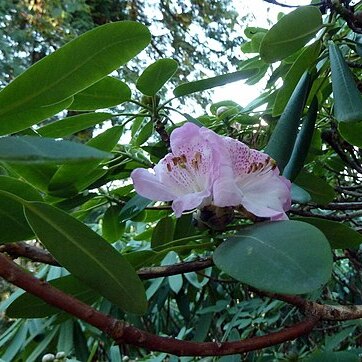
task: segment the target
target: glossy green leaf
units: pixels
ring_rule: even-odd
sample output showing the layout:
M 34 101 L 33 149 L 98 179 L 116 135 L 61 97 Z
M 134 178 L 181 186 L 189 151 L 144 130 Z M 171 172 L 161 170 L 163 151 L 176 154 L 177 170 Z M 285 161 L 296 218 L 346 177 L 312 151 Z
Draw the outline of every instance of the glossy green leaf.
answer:
M 358 249 L 362 241 L 362 235 L 347 225 L 342 223 L 324 219 L 315 217 L 299 217 L 296 219 L 305 222 L 315 226 L 324 233 L 330 243 L 331 247 L 335 249 L 345 249 L 349 248 Z
M 122 235 L 125 229 L 125 223 L 121 223 L 119 215 L 120 215 L 121 207 L 117 205 L 113 205 L 108 208 L 104 214 L 102 221 L 102 235 L 106 240 L 110 242 L 114 242 L 118 240 Z
M 28 202 L 24 204 L 26 218 L 39 239 L 55 258 L 78 279 L 123 309 L 130 312 L 140 314 L 144 313 L 147 305 L 143 285 L 132 266 L 112 246 L 96 233 L 79 221 L 66 213 L 48 204 L 37 202 Z
M 291 190 L 291 197 L 292 201 L 300 204 L 304 204 L 309 202 L 310 200 L 311 202 L 311 197 L 309 193 L 294 183 L 292 183 Z
M 362 136 L 361 138 L 362 130 L 362 122 L 339 122 L 338 127 L 340 133 L 345 140 L 351 144 L 360 148 L 362 148 Z
M 299 294 L 308 293 L 322 287 L 331 277 L 333 259 L 329 244 L 323 233 L 312 225 L 297 221 L 279 221 L 269 223 L 257 224 L 244 229 L 234 236 L 229 237 L 215 250 L 213 258 L 216 266 L 237 280 L 250 285 L 261 290 L 285 294 Z
M 46 192 L 48 189 L 48 185 L 51 179 L 54 175 L 57 170 L 57 166 L 53 164 L 44 164 L 16 163 L 10 164 L 8 163 L 4 166 L 9 170 L 19 176 L 33 186 L 37 188 L 42 191 Z
M 109 159 L 112 155 L 110 154 L 85 145 L 65 140 L 59 141 L 54 139 L 48 138 L 28 136 L 11 136 L 0 138 L 0 160 L 6 162 L 12 163 L 16 162 L 25 163 L 62 163 L 66 162 L 73 163 L 78 163 L 86 161 Z
M 18 109 L 14 115 L 5 116 L 0 122 L 0 135 L 4 135 L 20 131 L 26 129 L 30 126 L 57 114 L 67 108 L 73 101 L 73 96 L 66 99 L 50 105 L 39 107 L 28 105 L 27 104 L 27 108 Z M 1 103 L 1 91 L 0 93 L 0 105 Z
M 43 112 L 45 107 L 52 106 L 81 91 L 98 81 L 131 59 L 148 45 L 150 39 L 150 34 L 147 28 L 139 23 L 127 21 L 106 24 L 95 28 L 80 36 L 38 62 L 18 77 L 0 92 L 0 135 L 18 131 L 26 128 L 38 122 L 37 112 Z M 28 109 L 34 110 L 28 114 Z
M 174 220 L 170 217 L 166 217 L 159 220 L 159 221 L 155 227 L 152 236 L 151 240 L 151 244 L 152 248 L 160 246 L 173 240 L 174 231 L 175 227 Z
M 155 260 L 162 260 L 162 255 L 161 253 L 157 253 L 151 250 L 141 250 L 139 251 L 131 252 L 123 255 L 132 266 L 136 269 L 140 269 L 141 267 L 148 266 L 152 265 Z
M 89 185 L 94 182 L 91 176 L 101 162 L 105 158 L 95 161 L 86 163 L 79 165 L 66 164 L 61 166 L 52 178 L 48 186 L 49 193 L 59 196 L 67 196 L 78 192 Z M 113 149 L 119 140 L 123 131 L 123 126 L 116 126 L 109 129 L 87 142 L 86 146 L 90 146 L 96 149 L 109 152 Z
M 120 219 L 121 221 L 125 221 L 130 219 L 134 217 L 145 209 L 151 202 L 152 201 L 137 194 L 129 200 L 124 206 L 121 211 L 120 215 Z
M 265 149 L 265 152 L 275 160 L 281 172 L 283 171 L 289 160 L 292 153 L 300 122 L 301 117 L 309 89 L 311 76 L 307 71 L 302 77 L 289 100 L 273 132 Z
M 10 198 L 4 194 L 0 194 L 0 244 L 11 242 L 23 241 L 33 237 L 34 233 L 29 226 L 27 221 L 24 216 L 22 205 Z M 8 176 L 0 176 L 0 190 L 16 195 L 28 201 L 41 201 L 42 199 L 39 193 L 30 185 L 24 182 Z
M 322 14 L 316 6 L 305 6 L 299 8 L 284 16 L 267 32 L 260 46 L 260 54 L 263 60 L 269 63 L 271 63 L 285 58 L 297 51 L 310 41 L 322 27 Z
M 134 141 L 134 145 L 136 146 L 140 146 L 144 143 L 152 136 L 154 128 L 154 122 L 152 119 L 149 121 L 142 127 L 141 128 L 137 136 Z
M 305 71 L 309 69 L 316 61 L 319 55 L 321 46 L 321 42 L 318 41 L 306 47 L 291 67 L 283 80 L 283 86 L 279 89 L 273 108 L 273 116 L 279 116 L 283 111 L 300 79 Z
M 241 80 L 246 79 L 253 75 L 257 73 L 257 69 L 247 69 L 214 77 L 182 84 L 176 87 L 173 92 L 175 97 L 179 97 L 192 94 L 192 93 L 199 92 L 216 87 Z
M 362 122 L 362 100 L 360 92 L 358 89 L 353 75 L 345 61 L 338 47 L 334 43 L 330 43 L 329 48 L 330 61 L 332 76 L 332 83 L 334 103 L 334 114 L 336 119 L 340 122 Z
M 154 96 L 173 75 L 176 71 L 178 67 L 178 63 L 172 59 L 160 59 L 155 62 L 146 68 L 138 79 L 136 85 L 137 89 L 145 95 L 150 96 Z
M 41 299 L 29 293 L 24 293 L 13 301 L 6 310 L 6 315 L 10 318 L 43 318 L 63 312 L 61 310 L 48 304 Z M 71 295 L 84 303 L 91 304 L 100 298 L 100 294 L 96 293 L 94 290 L 89 288 L 77 279 L 71 275 L 70 275 L 49 281 L 49 283 L 54 287 L 69 295 Z
M 293 182 L 303 167 L 309 151 L 314 133 L 314 129 L 318 113 L 318 102 L 316 98 L 314 98 L 307 113 L 297 137 L 295 143 L 290 159 L 283 172 L 283 176 L 284 176 Z
M 312 199 L 315 203 L 325 205 L 332 201 L 336 195 L 333 187 L 324 180 L 310 173 L 301 172 L 295 180 L 295 183 L 309 193 Z
M 105 77 L 89 87 L 74 95 L 74 100 L 68 109 L 80 111 L 89 110 L 93 110 L 111 107 L 118 105 L 131 99 L 131 91 L 127 84 L 118 79 L 111 77 Z
M 113 117 L 111 113 L 100 112 L 98 113 L 89 113 L 77 115 L 65 118 L 48 124 L 36 130 L 40 135 L 44 137 L 49 137 L 60 138 L 68 136 L 85 129 L 93 126 Z

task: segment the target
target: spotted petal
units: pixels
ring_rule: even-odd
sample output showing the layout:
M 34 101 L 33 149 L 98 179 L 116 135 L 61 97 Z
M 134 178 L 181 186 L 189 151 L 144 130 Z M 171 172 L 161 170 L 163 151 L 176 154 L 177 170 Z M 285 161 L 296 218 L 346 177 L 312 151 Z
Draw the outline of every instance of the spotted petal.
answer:
M 137 169 L 133 171 L 131 175 L 136 191 L 141 195 L 155 201 L 173 201 L 172 206 L 178 218 L 184 211 L 211 204 L 212 199 L 211 195 L 214 170 L 218 168 L 218 164 L 215 160 L 215 153 L 210 145 L 202 136 L 200 132 L 200 128 L 190 123 L 186 123 L 171 134 L 171 145 L 172 153 L 167 154 L 155 167 L 153 172 Z
M 290 207 L 291 202 L 290 191 L 290 182 L 280 175 L 274 161 L 266 153 L 251 149 L 243 143 L 228 137 L 221 137 L 215 134 L 209 134 L 209 140 L 214 144 L 221 142 L 225 148 L 224 153 L 225 159 L 220 168 L 220 173 L 218 178 L 214 182 L 213 190 L 214 204 L 221 207 L 242 205 L 248 211 L 259 217 L 267 217 L 276 220 L 288 219 L 285 213 Z

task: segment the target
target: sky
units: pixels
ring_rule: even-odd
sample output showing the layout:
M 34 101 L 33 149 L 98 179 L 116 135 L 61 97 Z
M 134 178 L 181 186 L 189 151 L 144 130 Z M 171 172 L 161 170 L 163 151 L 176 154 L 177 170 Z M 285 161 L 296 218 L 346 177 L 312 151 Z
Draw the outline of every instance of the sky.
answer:
M 250 26 L 266 27 L 268 30 L 271 26 L 268 20 L 274 23 L 276 22 L 278 13 L 281 12 L 287 13 L 293 10 L 288 8 L 278 6 L 266 3 L 262 0 L 234 0 L 234 5 L 239 13 L 239 14 L 248 13 L 253 14 L 253 21 L 248 24 Z M 263 82 L 259 82 L 258 84 L 250 86 L 246 85 L 242 80 L 222 87 L 215 88 L 212 98 L 213 103 L 225 100 L 232 100 L 244 107 L 250 102 L 261 94 L 263 90 Z M 310 4 L 311 0 L 281 0 L 278 2 L 293 5 L 306 5 Z M 255 54 L 250 55 L 254 56 Z

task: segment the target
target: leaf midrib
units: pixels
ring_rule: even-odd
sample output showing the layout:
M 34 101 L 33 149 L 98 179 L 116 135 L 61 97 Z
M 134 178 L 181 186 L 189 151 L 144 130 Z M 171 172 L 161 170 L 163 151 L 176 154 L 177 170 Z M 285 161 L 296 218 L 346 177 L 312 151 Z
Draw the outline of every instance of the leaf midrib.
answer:
M 140 37 L 139 35 L 127 38 L 127 40 L 123 39 L 113 43 L 101 49 L 94 53 L 89 57 L 77 66 L 75 68 L 71 68 L 71 71 L 67 73 L 64 73 L 63 77 L 58 78 L 58 80 L 46 87 L 37 92 L 29 93 L 28 97 L 21 98 L 18 102 L 11 103 L 9 108 L 4 107 L 0 112 L 0 116 L 8 113 L 22 105 L 25 105 L 35 98 L 35 99 L 39 96 L 50 90 L 55 87 L 61 82 L 67 79 L 71 78 L 72 74 L 73 74 L 80 69 L 87 63 L 100 54 L 110 48 L 122 43 L 131 42 Z M 78 92 L 71 94 L 64 98 L 59 100 L 59 102 L 77 93 Z M 39 107 L 44 106 L 48 106 L 46 105 L 39 105 Z M 85 89 L 89 86 L 87 86 L 82 89 Z M 96 81 L 90 84 L 90 85 L 95 83 Z
M 305 277 L 309 279 L 309 275 L 310 274 L 306 273 L 305 269 L 301 268 L 301 267 L 298 262 L 289 255 L 276 248 L 271 245 L 266 243 L 262 240 L 254 236 L 248 235 L 243 235 L 243 237 L 248 238 L 249 238 L 258 242 L 264 246 L 265 246 L 271 249 L 276 252 L 276 253 L 281 255 L 292 262 L 292 264 L 297 266 L 297 269 L 301 271 L 301 272 Z
M 98 261 L 88 250 L 83 248 L 81 244 L 77 243 L 75 238 L 74 238 L 55 223 L 45 215 L 40 212 L 35 211 L 30 209 L 32 207 L 26 206 L 31 211 L 40 217 L 45 221 L 58 232 L 68 240 L 70 241 L 70 243 L 76 247 L 86 255 L 102 270 L 106 271 L 106 275 L 107 274 L 113 279 L 123 292 L 130 299 L 132 299 L 132 294 L 129 294 L 127 290 L 123 285 L 118 282 L 118 278 L 107 268 L 105 268 L 103 264 Z M 105 244 L 110 245 L 106 242 L 105 240 Z

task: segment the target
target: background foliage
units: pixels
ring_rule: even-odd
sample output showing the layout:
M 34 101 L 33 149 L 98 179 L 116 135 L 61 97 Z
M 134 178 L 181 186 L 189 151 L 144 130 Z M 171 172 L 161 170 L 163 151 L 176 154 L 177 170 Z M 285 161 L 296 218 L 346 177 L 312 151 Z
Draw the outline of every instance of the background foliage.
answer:
M 278 23 L 269 29 L 243 26 L 245 41 L 234 36 L 233 29 L 238 29 L 235 12 L 226 2 L 194 1 L 185 4 L 169 1 L 156 2 L 163 19 L 149 19 L 150 4 L 139 1 L 122 2 L 110 1 L 19 1 L 12 4 L 4 0 L 0 3 L 2 40 L 1 78 L 4 87 L 0 93 L 0 203 L 1 251 L 15 258 L 24 269 L 103 312 L 154 334 L 176 337 L 181 340 L 225 342 L 259 336 L 295 323 L 303 318 L 301 311 L 266 293 L 301 294 L 308 300 L 320 300 L 327 304 L 361 305 L 361 205 L 361 136 L 362 104 L 360 92 L 362 26 L 359 19 L 360 3 L 352 7 L 349 1 L 323 2 L 317 6 L 300 7 L 288 15 L 280 14 Z M 177 126 L 173 121 L 174 112 L 186 120 L 235 138 L 256 149 L 264 150 L 274 158 L 283 174 L 293 182 L 290 220 L 276 223 L 253 222 L 239 214 L 222 232 L 196 226 L 190 213 L 176 220 L 167 204 L 156 203 L 135 194 L 129 176 L 136 167 L 153 167 L 168 151 L 170 133 Z M 167 359 L 177 362 L 178 357 L 125 345 L 120 347 L 97 329 L 4 282 L 2 286 L 0 354 L 4 361 L 38 361 L 47 353 L 60 353 L 58 360 L 117 361 L 126 356 L 131 359 L 160 361 Z M 339 322 L 321 322 L 308 336 L 244 354 L 241 358 L 252 361 L 283 360 L 329 360 L 358 361 L 361 353 L 361 322 L 357 319 Z M 191 96 L 240 79 L 251 85 L 266 80 L 264 93 L 244 108 L 229 100 L 208 105 L 202 115 L 196 115 L 188 104 Z M 206 269 L 140 280 L 139 276 L 153 266 L 165 266 L 199 260 L 211 262 Z M 146 25 L 151 28 L 161 20 L 169 32 L 152 37 Z M 219 48 L 214 52 L 195 29 L 204 29 L 203 37 L 219 41 Z M 218 74 L 211 78 L 203 77 L 195 69 L 195 64 Z M 249 256 L 250 238 L 262 241 L 262 246 Z M 222 361 L 240 360 L 240 356 L 221 356 Z M 228 62 L 215 62 L 214 55 L 227 57 Z M 181 361 L 192 361 L 194 357 L 182 357 Z M 237 64 L 237 69 L 230 72 L 230 64 Z M 242 52 L 245 60 L 235 62 Z M 194 81 L 186 82 L 189 73 Z

